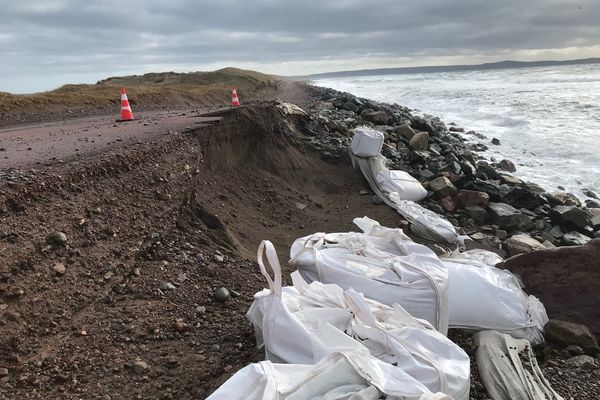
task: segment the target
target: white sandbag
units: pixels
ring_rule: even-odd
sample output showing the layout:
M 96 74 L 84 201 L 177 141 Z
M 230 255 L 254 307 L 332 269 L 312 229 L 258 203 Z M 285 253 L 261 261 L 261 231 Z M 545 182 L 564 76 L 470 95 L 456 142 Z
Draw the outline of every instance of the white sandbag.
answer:
M 528 296 L 522 289 L 522 284 L 516 276 L 507 270 L 501 270 L 470 258 L 452 258 L 441 260 L 448 269 L 449 277 L 449 321 L 450 327 L 474 330 L 496 330 L 520 339 L 526 339 L 535 344 L 544 342 L 543 329 L 548 319 L 544 306 L 535 296 Z
M 309 282 L 318 281 L 325 283 L 334 283 L 345 289 L 353 289 L 364 294 L 368 298 L 389 305 L 398 304 L 416 318 L 427 320 L 441 333 L 446 334 L 448 326 L 447 293 L 448 277 L 447 269 L 430 249 L 411 240 L 399 229 L 393 229 L 382 227 L 376 222 L 365 217 L 354 221 L 365 233 L 339 233 L 331 234 L 319 233 L 298 239 L 293 243 L 290 253 L 290 265 L 298 269 L 303 278 Z
M 277 364 L 267 361 L 248 365 L 236 373 L 210 396 L 206 400 L 371 400 L 386 399 L 423 400 L 453 400 L 450 396 L 440 393 L 433 393 L 410 377 L 400 369 L 378 360 L 362 350 L 352 352 L 337 352 L 329 354 L 316 365 Z
M 365 126 L 359 126 L 353 130 L 353 138 L 351 144 L 351 151 L 356 155 L 360 157 L 370 157 L 377 156 L 380 154 L 384 141 L 384 134 L 369 127 Z
M 258 251 L 258 263 L 270 287 L 258 293 L 246 317 L 254 324 L 258 345 L 264 345 L 267 359 L 279 362 L 309 364 L 314 364 L 331 351 L 333 345 L 337 351 L 349 351 L 361 346 L 365 346 L 372 355 L 399 368 L 432 391 L 446 393 L 458 400 L 468 400 L 469 388 L 470 361 L 465 352 L 426 322 L 414 318 L 397 304 L 392 307 L 365 298 L 354 290 L 344 290 L 337 285 L 318 282 L 306 283 L 297 271 L 292 274 L 294 286 L 281 288 L 281 271 L 275 251 L 270 241 L 262 241 Z M 263 252 L 265 252 L 275 279 L 271 279 L 263 262 Z
M 386 169 L 378 172 L 376 178 L 382 190 L 387 193 L 398 192 L 399 197 L 405 200 L 418 201 L 424 199 L 427 195 L 427 191 L 421 184 L 421 183 L 405 171 L 395 170 Z
M 434 212 L 421 206 L 413 201 L 407 200 L 402 200 L 400 196 L 396 193 L 390 193 L 389 198 L 394 204 L 395 209 L 411 223 L 411 230 L 418 236 L 441 243 L 450 244 L 456 243 L 458 236 L 454 227 L 450 222 L 441 216 Z
M 555 392 L 543 375 L 536 358 L 528 341 L 515 339 L 507 335 L 494 331 L 485 331 L 477 333 L 474 337 L 474 342 L 477 348 L 476 357 L 480 376 L 492 400 L 563 400 L 562 396 Z

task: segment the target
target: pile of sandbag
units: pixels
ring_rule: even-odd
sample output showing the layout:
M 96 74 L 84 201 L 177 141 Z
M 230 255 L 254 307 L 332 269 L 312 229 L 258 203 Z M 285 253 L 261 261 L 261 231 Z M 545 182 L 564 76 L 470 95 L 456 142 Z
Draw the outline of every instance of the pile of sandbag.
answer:
M 535 344 L 543 342 L 543 327 L 548 320 L 544 307 L 536 297 L 526 295 L 519 280 L 511 273 L 486 264 L 483 260 L 497 260 L 494 255 L 481 250 L 477 253 L 458 253 L 449 258 L 440 258 L 427 247 L 414 242 L 399 229 L 392 229 L 380 226 L 377 222 L 365 217 L 354 221 L 364 233 L 341 233 L 331 234 L 319 233 L 298 239 L 292 245 L 289 263 L 297 269 L 308 282 L 335 283 L 345 289 L 352 288 L 361 292 L 367 297 L 389 305 L 397 303 L 415 317 L 427 320 L 441 332 L 445 333 L 448 327 L 475 330 L 495 330 L 529 340 Z
M 264 346 L 268 360 L 296 364 L 314 364 L 333 351 L 365 350 L 375 357 L 400 369 L 433 392 L 447 393 L 457 399 L 468 399 L 469 387 L 469 359 L 464 351 L 425 321 L 414 318 L 398 304 L 391 307 L 365 297 L 352 289 L 344 290 L 337 285 L 318 282 L 306 283 L 297 271 L 292 274 L 293 286 L 281 287 L 281 270 L 275 250 L 270 242 L 264 240 L 258 250 L 259 266 L 270 287 L 255 295 L 255 300 L 247 314 L 248 318 L 254 325 L 258 344 Z M 262 261 L 264 251 L 274 276 L 273 280 Z

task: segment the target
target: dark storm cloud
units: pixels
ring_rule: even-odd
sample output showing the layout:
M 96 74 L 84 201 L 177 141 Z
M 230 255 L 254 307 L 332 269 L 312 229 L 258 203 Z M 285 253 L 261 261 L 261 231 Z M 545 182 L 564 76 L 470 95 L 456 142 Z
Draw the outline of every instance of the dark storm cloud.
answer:
M 231 64 L 273 66 L 270 72 L 283 73 L 317 72 L 338 61 L 341 69 L 346 61 L 358 57 L 370 57 L 391 61 L 408 58 L 462 56 L 466 62 L 476 56 L 572 47 L 587 48 L 600 44 L 600 25 L 596 22 L 600 11 L 600 1 L 541 0 L 489 2 L 480 0 L 362 1 L 351 0 L 327 1 L 321 0 L 277 1 L 273 0 L 243 1 L 224 0 L 216 2 L 185 0 L 91 1 L 57 0 L 12 2 L 0 0 L 0 56 L 2 60 L 0 90 L 5 82 L 14 84 L 13 75 L 26 80 L 28 76 L 47 77 L 51 81 L 53 76 L 101 76 L 117 73 L 144 72 L 152 68 L 199 69 L 210 66 Z M 302 71 L 303 62 L 310 70 Z

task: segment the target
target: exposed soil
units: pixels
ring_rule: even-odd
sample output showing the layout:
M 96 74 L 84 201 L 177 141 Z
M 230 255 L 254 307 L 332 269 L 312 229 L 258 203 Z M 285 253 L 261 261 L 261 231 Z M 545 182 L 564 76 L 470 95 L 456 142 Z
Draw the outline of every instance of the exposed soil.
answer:
M 369 196 L 357 195 L 366 185 L 349 165 L 327 165 L 295 136 L 295 130 L 270 104 L 225 112 L 221 124 L 185 132 L 154 137 L 134 146 L 112 149 L 73 164 L 47 166 L 36 174 L 4 184 L 0 200 L 0 314 L 0 399 L 56 399 L 204 398 L 239 368 L 263 356 L 255 347 L 253 330 L 244 317 L 254 293 L 265 286 L 253 256 L 261 239 L 273 240 L 284 262 L 293 239 L 317 231 L 346 231 L 352 229 L 352 218 L 366 214 L 386 225 L 397 226 L 399 217 L 388 207 L 372 205 Z M 214 299 L 214 290 L 223 286 L 240 294 L 221 304 Z M 48 244 L 47 236 L 64 231 L 68 240 L 63 244 Z

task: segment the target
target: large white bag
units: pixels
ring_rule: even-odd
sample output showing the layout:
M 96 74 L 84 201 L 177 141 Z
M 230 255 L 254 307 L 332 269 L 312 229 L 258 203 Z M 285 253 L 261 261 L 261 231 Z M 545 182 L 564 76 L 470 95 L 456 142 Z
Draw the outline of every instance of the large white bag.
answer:
M 490 266 L 486 262 L 495 263 L 499 257 L 481 250 L 475 252 L 455 253 L 449 258 L 442 258 L 442 262 L 448 268 L 449 278 L 449 322 L 451 327 L 473 330 L 496 330 L 510 335 L 515 338 L 528 340 L 534 344 L 544 342 L 543 329 L 548 319 L 544 306 L 535 296 L 527 295 L 522 289 L 522 284 L 518 278 L 510 272 Z
M 376 359 L 363 350 L 352 352 L 337 352 L 329 354 L 316 365 L 276 364 L 266 361 L 246 366 L 235 374 L 210 396 L 206 400 L 376 400 L 384 398 L 391 400 L 453 400 L 450 396 L 440 393 L 432 393 L 423 385 L 417 383 L 400 369 Z
M 377 156 L 380 154 L 384 141 L 384 134 L 369 127 L 365 126 L 359 126 L 353 130 L 354 135 L 351 144 L 351 150 L 356 156 L 363 157 L 370 157 Z
M 338 351 L 351 350 L 359 346 L 365 346 L 372 355 L 399 368 L 432 391 L 446 393 L 458 400 L 468 400 L 469 390 L 470 359 L 463 350 L 436 330 L 426 321 L 415 319 L 397 304 L 392 307 L 365 298 L 354 290 L 344 290 L 337 285 L 318 282 L 307 284 L 296 270 L 292 275 L 294 286 L 281 288 L 281 271 L 276 253 L 271 242 L 263 241 L 258 249 L 258 262 L 262 272 L 269 284 L 269 288 L 257 293 L 247 316 L 254 325 L 258 344 L 264 345 L 267 359 L 279 362 L 309 364 L 314 364 L 330 351 L 332 345 L 321 338 L 332 340 Z M 276 279 L 272 280 L 263 263 L 264 251 Z
M 420 182 L 405 171 L 395 170 L 390 170 L 386 168 L 377 173 L 376 178 L 380 188 L 386 193 L 396 192 L 403 200 L 419 201 L 423 199 L 427 196 L 427 190 L 422 186 Z
M 365 233 L 341 233 L 331 234 L 319 233 L 298 239 L 293 243 L 290 253 L 290 264 L 298 269 L 303 278 L 309 282 L 318 281 L 325 283 L 334 283 L 345 289 L 352 288 L 369 298 L 387 305 L 398 304 L 415 317 L 426 320 L 442 333 L 446 335 L 448 324 L 447 295 L 448 274 L 446 268 L 432 251 L 424 246 L 413 242 L 401 230 L 382 227 L 375 221 L 365 218 L 353 220 Z
M 495 331 L 485 331 L 476 333 L 473 340 L 477 349 L 476 358 L 481 378 L 491 398 L 495 400 L 513 400 L 517 399 L 532 400 L 563 400 L 563 397 L 554 391 L 549 382 L 545 379 L 529 342 L 525 340 L 519 340 Z

